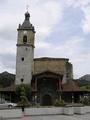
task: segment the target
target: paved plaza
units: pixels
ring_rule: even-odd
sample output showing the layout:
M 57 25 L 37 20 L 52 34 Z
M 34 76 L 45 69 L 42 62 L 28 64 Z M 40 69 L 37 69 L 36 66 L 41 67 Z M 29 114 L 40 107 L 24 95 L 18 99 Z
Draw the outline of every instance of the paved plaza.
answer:
M 61 115 L 47 116 L 40 116 L 42 117 L 38 116 L 36 117 L 31 117 L 31 120 L 90 120 L 90 114 L 85 114 L 87 115 L 72 115 L 74 116 Z
M 75 115 L 71 116 L 63 115 L 53 115 L 49 116 L 51 115 L 47 116 L 31 116 L 23 118 L 15 119 L 11 119 L 14 120 L 90 120 L 90 114 L 86 114 L 84 115 Z

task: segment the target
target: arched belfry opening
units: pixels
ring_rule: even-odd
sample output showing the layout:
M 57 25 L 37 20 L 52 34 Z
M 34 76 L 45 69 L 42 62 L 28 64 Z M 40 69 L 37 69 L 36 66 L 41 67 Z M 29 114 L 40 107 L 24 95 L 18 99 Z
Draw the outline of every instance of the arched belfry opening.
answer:
M 23 43 L 26 44 L 27 42 L 27 36 L 25 34 L 23 37 Z
M 52 96 L 48 94 L 47 94 L 43 96 L 42 99 L 42 105 L 45 106 L 51 106 L 52 104 Z

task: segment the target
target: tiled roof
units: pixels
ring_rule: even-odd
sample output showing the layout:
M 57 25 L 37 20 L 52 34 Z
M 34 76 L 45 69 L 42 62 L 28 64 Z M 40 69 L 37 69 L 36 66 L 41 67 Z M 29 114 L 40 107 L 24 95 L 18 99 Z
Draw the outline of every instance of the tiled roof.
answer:
M 77 85 L 73 82 L 69 83 L 67 83 L 62 85 L 64 93 L 65 92 L 77 92 L 82 91 L 78 85 Z
M 16 86 L 14 85 L 9 86 L 4 88 L 0 88 L 0 92 L 15 92 L 16 90 Z
M 69 59 L 67 58 L 59 58 L 47 57 L 42 57 L 40 58 L 34 58 L 34 61 L 38 61 L 43 60 L 43 61 L 48 60 L 64 60 L 69 61 Z

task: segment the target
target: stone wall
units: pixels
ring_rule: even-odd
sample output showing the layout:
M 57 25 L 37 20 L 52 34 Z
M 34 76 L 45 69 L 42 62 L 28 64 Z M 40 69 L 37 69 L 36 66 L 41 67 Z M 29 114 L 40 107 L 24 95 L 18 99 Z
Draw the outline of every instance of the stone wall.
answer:
M 25 113 L 24 114 L 27 116 L 40 116 L 55 115 L 63 115 L 61 114 L 68 115 L 74 115 L 75 113 L 78 114 L 85 114 L 90 113 L 90 106 L 87 107 L 87 106 L 83 107 L 59 107 L 45 108 L 25 108 Z M 21 109 L 8 109 L 10 110 L 6 109 L 4 110 L 0 110 L 0 117 L 7 119 L 9 119 L 9 120 L 13 118 L 21 118 L 23 113 L 22 112 Z
M 67 77 L 68 81 L 69 81 L 73 79 L 73 67 L 71 63 L 69 62 L 67 62 L 66 65 Z
M 56 73 L 60 73 L 60 74 L 64 72 L 66 72 L 65 60 L 63 59 L 53 59 L 45 58 L 42 58 L 38 59 L 34 59 L 34 72 L 33 70 L 34 74 L 40 73 L 46 71 L 51 71 Z

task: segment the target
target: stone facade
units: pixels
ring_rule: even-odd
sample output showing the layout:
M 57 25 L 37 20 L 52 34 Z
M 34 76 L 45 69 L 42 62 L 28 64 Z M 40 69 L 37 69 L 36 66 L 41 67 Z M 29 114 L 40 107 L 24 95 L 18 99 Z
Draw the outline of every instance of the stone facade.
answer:
M 33 77 L 31 82 L 32 92 L 32 100 L 33 98 L 34 102 L 36 102 L 40 103 L 42 105 L 53 105 L 55 103 L 56 99 L 60 99 L 62 89 L 62 84 L 68 83 L 72 82 L 73 76 L 72 64 L 69 61 L 69 59 L 61 58 L 51 58 L 45 57 L 43 58 L 38 58 L 34 59 L 33 64 Z
M 64 82 L 68 82 L 66 81 L 69 80 L 73 79 L 73 70 L 72 65 L 69 61 L 69 59 L 61 58 L 49 58 L 45 57 L 43 58 L 38 58 L 34 59 L 33 66 L 33 74 L 38 74 L 46 71 L 50 71 L 54 73 L 56 73 L 62 75 L 63 75 L 64 79 L 63 83 Z

